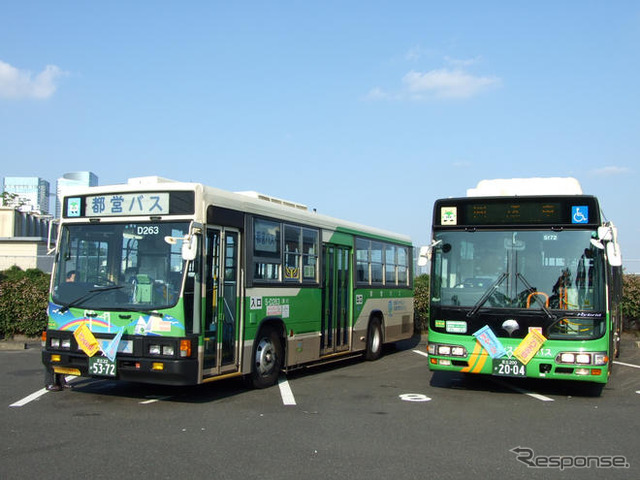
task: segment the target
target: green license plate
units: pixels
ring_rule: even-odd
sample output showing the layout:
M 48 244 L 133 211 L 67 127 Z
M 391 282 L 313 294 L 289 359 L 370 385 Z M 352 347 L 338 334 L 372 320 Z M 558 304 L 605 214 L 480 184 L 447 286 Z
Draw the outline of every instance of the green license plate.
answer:
M 498 376 L 521 377 L 526 377 L 526 366 L 516 359 L 514 358 L 501 358 L 493 360 L 493 374 Z
M 95 356 L 89 358 L 89 374 L 94 376 L 115 377 L 116 375 L 116 363 L 111 361 L 106 357 Z

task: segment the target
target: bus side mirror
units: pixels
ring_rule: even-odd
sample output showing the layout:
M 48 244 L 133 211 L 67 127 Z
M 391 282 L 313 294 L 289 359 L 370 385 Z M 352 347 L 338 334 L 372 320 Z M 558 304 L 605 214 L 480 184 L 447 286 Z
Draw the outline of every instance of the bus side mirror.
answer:
M 607 257 L 609 264 L 613 267 L 618 267 L 622 266 L 622 257 L 619 245 L 617 242 L 610 242 L 606 244 Z
M 427 266 L 429 262 L 431 259 L 432 250 L 431 246 L 423 246 L 421 247 L 420 247 L 418 260 L 417 262 L 418 266 L 422 267 Z
M 198 244 L 196 235 L 191 234 L 184 239 L 181 252 L 183 260 L 187 261 L 191 261 L 195 259 L 197 255 L 197 244 Z
M 181 255 L 184 261 L 191 261 L 195 259 L 197 255 L 197 237 L 193 234 L 183 237 L 179 237 L 165 236 L 164 241 L 170 245 L 176 245 L 180 239 L 182 242 Z

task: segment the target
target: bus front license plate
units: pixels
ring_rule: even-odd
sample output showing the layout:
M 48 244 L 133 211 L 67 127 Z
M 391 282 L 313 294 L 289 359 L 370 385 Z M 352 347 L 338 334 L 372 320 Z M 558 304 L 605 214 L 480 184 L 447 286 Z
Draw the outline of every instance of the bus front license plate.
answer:
M 116 364 L 105 357 L 90 357 L 89 362 L 89 375 L 111 377 L 116 377 Z
M 526 377 L 526 366 L 514 358 L 509 359 L 507 358 L 502 358 L 498 359 L 493 359 L 493 374 L 498 376 L 521 377 Z

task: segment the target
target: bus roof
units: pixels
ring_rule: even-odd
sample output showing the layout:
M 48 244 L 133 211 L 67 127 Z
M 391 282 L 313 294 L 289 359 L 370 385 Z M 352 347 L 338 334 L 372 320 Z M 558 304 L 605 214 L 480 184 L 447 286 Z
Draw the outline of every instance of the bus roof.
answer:
M 476 187 L 467 190 L 467 197 L 524 196 L 555 195 L 581 195 L 583 192 L 580 184 L 578 180 L 572 177 L 533 177 L 529 178 L 493 179 L 481 180 Z
M 316 213 L 315 210 L 309 211 L 305 205 L 254 192 L 232 192 L 198 183 L 179 182 L 156 176 L 131 178 L 126 184 L 119 184 L 90 187 L 72 187 L 63 191 L 64 196 L 72 196 L 95 195 L 117 193 L 155 191 L 194 191 L 205 199 L 205 203 L 220 207 L 293 222 L 312 225 L 329 230 L 338 231 L 342 230 L 351 233 L 359 233 L 370 236 L 390 239 L 410 245 L 412 241 L 408 235 L 400 234 Z M 201 218 L 206 218 L 206 209 L 208 205 L 196 206 L 196 215 Z

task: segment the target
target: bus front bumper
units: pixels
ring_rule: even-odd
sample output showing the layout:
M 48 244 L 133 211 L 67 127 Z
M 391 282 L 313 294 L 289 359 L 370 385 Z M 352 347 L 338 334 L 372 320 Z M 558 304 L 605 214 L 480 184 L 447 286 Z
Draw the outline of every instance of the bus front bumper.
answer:
M 99 375 L 91 374 L 89 370 L 90 360 L 86 355 L 73 353 L 42 350 L 42 361 L 46 368 L 51 370 L 55 373 L 100 379 L 125 381 L 166 385 L 193 385 L 199 383 L 197 359 L 193 358 L 180 359 L 166 358 L 116 357 L 115 363 L 115 369 L 105 369 L 105 374 Z M 98 357 L 105 360 L 107 357 Z

